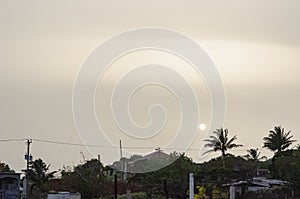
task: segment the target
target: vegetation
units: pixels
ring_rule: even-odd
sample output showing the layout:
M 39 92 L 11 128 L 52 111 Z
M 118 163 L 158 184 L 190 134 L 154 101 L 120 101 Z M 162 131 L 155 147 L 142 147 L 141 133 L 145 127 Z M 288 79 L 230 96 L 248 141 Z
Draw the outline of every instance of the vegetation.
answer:
M 0 172 L 14 172 L 14 170 L 13 170 L 9 167 L 10 166 L 4 163 L 1 163 L 0 161 Z
M 95 159 L 93 159 L 81 165 L 76 166 L 72 169 L 66 169 L 66 168 L 61 171 L 61 176 L 62 174 L 61 180 L 62 180 L 60 188 L 62 189 L 81 193 L 82 198 L 96 199 L 109 195 L 110 188 L 112 183 L 112 179 L 105 175 L 105 171 L 102 163 Z
M 251 160 L 255 162 L 262 161 L 262 160 L 266 160 L 268 158 L 265 156 L 260 157 L 261 152 L 259 152 L 257 148 L 255 149 L 251 149 L 247 150 L 248 154 L 244 156 L 246 159 Z
M 276 156 L 273 164 L 271 168 L 270 168 L 272 176 L 276 178 L 285 180 L 291 183 L 295 190 L 300 190 L 300 169 L 299 171 L 300 165 L 300 148 L 297 149 L 284 151 L 280 156 L 278 155 L 274 155 Z
M 135 192 L 137 193 L 132 193 L 131 195 L 131 199 L 143 199 L 147 198 L 147 197 L 146 193 L 142 192 Z M 121 195 L 120 196 L 119 194 L 118 199 L 127 199 L 127 195 L 125 194 Z
M 166 167 L 159 170 L 147 173 L 142 173 L 133 175 L 130 177 L 129 182 L 132 185 L 137 185 L 142 187 L 143 191 L 147 194 L 147 198 L 156 198 L 161 195 L 165 195 L 164 181 L 165 181 L 170 198 L 185 198 L 187 193 L 188 187 L 188 182 L 189 173 L 194 172 L 192 173 L 197 173 L 197 165 L 189 158 L 184 154 L 173 153 L 172 156 L 177 156 L 178 159 L 172 164 Z
M 238 156 L 238 157 L 231 155 L 227 155 L 225 163 L 226 167 L 223 167 L 223 161 L 222 157 L 219 157 L 198 165 L 198 171 L 197 175 L 198 179 L 201 183 L 212 183 L 216 184 L 220 186 L 223 184 L 230 182 L 234 180 L 245 180 L 249 179 L 255 175 L 256 170 L 256 166 L 252 161 L 248 161 L 244 159 L 245 158 Z
M 280 126 L 275 126 L 274 129 L 269 131 L 269 135 L 268 136 L 263 138 L 264 142 L 264 146 L 263 147 L 267 148 L 276 153 L 280 153 L 289 147 L 295 140 L 292 140 L 292 137 L 294 137 L 290 135 L 290 131 L 286 133 L 284 132 L 284 128 L 283 128 Z
M 223 167 L 225 167 L 225 164 L 224 159 L 227 153 L 227 150 L 243 146 L 244 145 L 239 144 L 235 144 L 234 142 L 237 138 L 237 136 L 234 136 L 230 139 L 229 140 L 228 133 L 228 129 L 225 129 L 221 128 L 216 130 L 212 133 L 215 135 L 210 136 L 210 139 L 203 140 L 209 143 L 205 144 L 205 147 L 209 147 L 213 149 L 209 150 L 206 152 L 204 153 L 215 152 L 220 151 L 222 155 L 223 161 Z
M 264 143 L 264 147 L 274 151 L 274 155 L 271 159 L 261 156 L 261 152 L 256 148 L 247 150 L 248 154 L 244 156 L 235 156 L 227 152 L 233 148 L 243 146 L 240 144 L 235 144 L 236 136 L 229 138 L 228 130 L 221 128 L 216 130 L 210 138 L 205 140 L 208 143 L 204 146 L 212 148 L 207 152 L 221 152 L 221 156 L 202 163 L 196 163 L 184 154 L 173 153 L 159 157 L 159 159 L 146 159 L 138 155 L 134 155 L 127 159 L 113 163 L 112 167 L 104 167 L 102 163 L 95 159 L 90 160 L 73 167 L 66 167 L 61 170 L 59 178 L 54 178 L 55 171 L 49 172 L 50 165 L 46 165 L 40 158 L 30 164 L 30 169 L 28 173 L 30 189 L 30 198 L 35 199 L 45 198 L 48 192 L 64 191 L 77 192 L 81 193 L 82 199 L 112 199 L 114 194 L 114 175 L 117 175 L 118 183 L 118 199 L 126 198 L 126 190 L 131 190 L 132 194 L 132 199 L 160 199 L 168 197 L 175 199 L 184 199 L 188 197 L 189 184 L 189 173 L 194 173 L 195 181 L 195 199 L 207 198 L 220 199 L 229 198 L 229 189 L 224 185 L 236 181 L 250 182 L 257 174 L 257 169 L 269 170 L 270 172 L 268 177 L 283 180 L 288 182 L 287 186 L 272 189 L 271 191 L 260 193 L 260 198 L 282 198 L 296 196 L 300 197 L 300 147 L 292 149 L 288 149 L 295 140 L 292 140 L 292 136 L 290 132 L 285 133 L 283 128 L 278 126 L 269 132 L 268 136 L 263 139 Z M 173 163 L 161 169 L 146 173 L 127 173 L 127 180 L 123 180 L 123 173 L 117 170 L 122 168 L 122 161 L 129 161 L 133 163 L 130 167 L 142 171 L 159 164 L 174 161 Z M 8 165 L 0 162 L 0 172 L 13 172 Z M 243 194 L 240 198 L 258 198 L 257 193 L 251 192 Z
M 29 194 L 30 198 L 46 198 L 48 191 L 48 184 L 50 179 L 53 178 L 56 171 L 48 172 L 49 170 L 50 165 L 46 165 L 43 161 L 42 159 L 38 159 L 30 163 L 30 168 L 28 172 L 29 188 Z

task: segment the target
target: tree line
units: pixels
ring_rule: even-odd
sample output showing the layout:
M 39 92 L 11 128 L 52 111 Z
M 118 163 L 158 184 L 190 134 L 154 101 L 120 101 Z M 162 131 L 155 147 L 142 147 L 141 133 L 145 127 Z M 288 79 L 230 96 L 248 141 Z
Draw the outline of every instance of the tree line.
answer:
M 221 128 L 214 131 L 209 138 L 204 140 L 206 143 L 205 147 L 209 150 L 204 153 L 219 152 L 221 156 L 202 163 L 197 163 L 187 156 L 176 152 L 171 153 L 169 157 L 177 159 L 173 163 L 159 170 L 146 173 L 128 173 L 126 181 L 122 179 L 123 173 L 103 164 L 96 159 L 89 160 L 79 165 L 72 167 L 65 167 L 58 171 L 50 171 L 50 165 L 48 165 L 41 159 L 37 159 L 30 163 L 30 170 L 28 171 L 29 185 L 29 195 L 31 199 L 46 198 L 48 192 L 63 191 L 80 192 L 83 199 L 113 198 L 114 186 L 114 175 L 118 175 L 118 190 L 119 198 L 125 197 L 126 190 L 131 190 L 133 199 L 146 198 L 165 198 L 182 199 L 186 198 L 188 194 L 188 177 L 189 173 L 194 173 L 195 177 L 195 198 L 228 198 L 228 189 L 222 185 L 233 181 L 244 180 L 248 180 L 255 176 L 257 169 L 268 169 L 270 172 L 268 177 L 284 180 L 290 182 L 290 188 L 295 190 L 295 195 L 300 188 L 300 147 L 288 149 L 295 141 L 290 131 L 286 132 L 281 126 L 276 126 L 267 136 L 263 138 L 263 147 L 268 149 L 274 152 L 273 158 L 268 159 L 260 153 L 256 147 L 247 150 L 247 155 L 241 156 L 235 156 L 229 153 L 231 149 L 243 146 L 242 144 L 236 143 L 237 136 L 230 137 L 228 129 Z M 6 164 L 0 162 L 0 171 L 13 172 Z M 153 160 L 147 160 L 142 164 L 153 164 Z M 60 177 L 53 177 L 58 173 Z M 133 155 L 133 160 L 138 155 Z

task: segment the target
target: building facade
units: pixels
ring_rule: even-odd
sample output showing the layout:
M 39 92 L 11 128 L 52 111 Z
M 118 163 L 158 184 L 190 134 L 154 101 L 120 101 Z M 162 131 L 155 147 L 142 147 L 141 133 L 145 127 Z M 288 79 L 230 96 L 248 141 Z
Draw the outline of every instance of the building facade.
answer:
M 1 173 L 0 171 L 0 199 L 19 199 L 20 197 L 20 174 L 16 173 Z

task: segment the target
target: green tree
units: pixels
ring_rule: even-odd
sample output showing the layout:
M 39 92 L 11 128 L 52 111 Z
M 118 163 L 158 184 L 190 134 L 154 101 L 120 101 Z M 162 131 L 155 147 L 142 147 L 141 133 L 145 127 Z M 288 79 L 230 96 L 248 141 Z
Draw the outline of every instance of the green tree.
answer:
M 14 170 L 13 170 L 9 167 L 10 166 L 4 163 L 0 162 L 0 172 L 14 172 Z
M 251 160 L 255 162 L 258 162 L 262 160 L 266 160 L 268 158 L 265 156 L 260 157 L 261 151 L 260 153 L 258 149 L 250 149 L 246 151 L 248 152 L 248 154 L 244 156 L 247 160 Z
M 109 179 L 105 174 L 104 168 L 101 162 L 95 159 L 92 159 L 81 165 L 76 166 L 72 170 L 68 170 L 64 169 L 61 173 L 62 175 L 63 187 L 67 188 L 69 191 L 78 192 L 82 194 L 82 198 L 95 199 L 108 195 L 110 191 L 109 189 L 112 183 L 112 179 Z
M 299 148 L 295 150 L 289 150 L 283 151 L 281 156 L 277 157 L 276 160 L 270 169 L 273 178 L 277 178 L 285 180 L 291 183 L 295 190 L 300 190 L 300 169 L 299 171 L 300 165 L 300 150 Z
M 180 157 L 172 164 L 160 170 L 160 171 L 165 178 L 168 185 L 169 195 L 170 198 L 180 198 L 185 199 L 186 197 L 187 191 L 189 188 L 189 173 L 196 173 L 198 168 L 191 158 L 187 157 L 184 153 L 182 154 L 174 154 L 174 153 L 170 155 L 175 155 Z
M 240 156 L 236 157 L 234 155 L 228 154 L 226 157 L 225 167 L 222 166 L 223 160 L 222 161 L 222 156 L 217 158 L 214 158 L 206 162 L 198 164 L 199 170 L 197 174 L 195 179 L 203 183 L 217 183 L 219 187 L 223 185 L 221 184 L 227 183 L 233 181 L 243 180 L 247 180 L 251 178 L 255 175 L 256 165 L 253 161 L 248 161 L 241 157 Z
M 46 196 L 49 190 L 48 189 L 48 183 L 51 178 L 53 178 L 56 171 L 48 172 L 49 170 L 50 165 L 46 165 L 41 158 L 36 160 L 30 163 L 30 168 L 28 172 L 29 188 L 30 199 L 31 198 L 46 198 Z
M 188 157 L 184 154 L 179 154 L 175 152 L 170 155 L 170 157 L 178 159 L 171 164 L 159 170 L 154 171 L 146 173 L 138 173 L 130 176 L 129 183 L 132 185 L 136 185 L 141 186 L 146 193 L 148 198 L 159 198 L 165 195 L 164 185 L 164 181 L 166 181 L 169 197 L 172 198 L 185 199 L 189 185 L 188 186 L 189 180 L 189 173 L 196 173 L 197 165 Z
M 225 163 L 224 159 L 227 153 L 227 150 L 243 146 L 244 145 L 239 144 L 235 144 L 234 142 L 237 138 L 237 136 L 236 135 L 229 139 L 228 134 L 228 129 L 219 128 L 221 129 L 217 129 L 212 133 L 215 134 L 209 137 L 211 138 L 203 140 L 209 143 L 205 144 L 205 147 L 213 148 L 212 149 L 205 152 L 205 153 L 214 152 L 220 151 L 222 155 L 223 163 L 223 167 L 225 167 Z
M 268 136 L 263 138 L 264 142 L 264 143 L 263 147 L 267 148 L 274 152 L 279 154 L 290 146 L 292 143 L 296 141 L 297 140 L 292 140 L 292 135 L 289 134 L 292 132 L 288 131 L 287 133 L 284 132 L 284 128 L 283 128 L 280 126 L 275 126 L 274 129 L 269 131 L 269 135 Z

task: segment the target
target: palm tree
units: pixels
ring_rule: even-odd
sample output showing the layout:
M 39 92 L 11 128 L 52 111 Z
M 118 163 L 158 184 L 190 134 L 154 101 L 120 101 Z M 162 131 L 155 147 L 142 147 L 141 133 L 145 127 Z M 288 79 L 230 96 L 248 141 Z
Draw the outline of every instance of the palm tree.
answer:
M 249 160 L 253 160 L 255 162 L 259 162 L 259 161 L 267 159 L 267 157 L 265 156 L 260 157 L 261 152 L 258 151 L 258 149 L 251 149 L 246 151 L 250 154 L 245 155 L 244 157 L 248 159 Z
M 217 129 L 212 133 L 216 135 L 209 136 L 211 137 L 208 139 L 203 140 L 209 143 L 205 144 L 205 147 L 209 147 L 212 148 L 212 149 L 205 152 L 204 154 L 207 153 L 220 151 L 222 153 L 223 167 L 225 167 L 225 164 L 224 159 L 226 155 L 227 150 L 243 146 L 244 145 L 239 144 L 235 144 L 234 142 L 237 138 L 236 134 L 235 136 L 233 136 L 230 140 L 228 137 L 228 129 L 219 128 L 221 129 Z
M 292 140 L 292 137 L 294 137 L 290 135 L 290 131 L 289 130 L 286 134 L 284 131 L 284 130 L 285 129 L 280 126 L 276 126 L 275 125 L 274 130 L 270 130 L 268 136 L 263 138 L 264 142 L 264 146 L 263 147 L 267 148 L 274 152 L 276 153 L 274 154 L 279 154 L 286 149 L 294 142 L 297 140 Z

